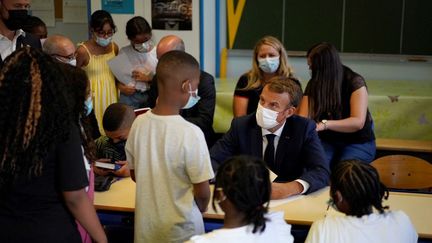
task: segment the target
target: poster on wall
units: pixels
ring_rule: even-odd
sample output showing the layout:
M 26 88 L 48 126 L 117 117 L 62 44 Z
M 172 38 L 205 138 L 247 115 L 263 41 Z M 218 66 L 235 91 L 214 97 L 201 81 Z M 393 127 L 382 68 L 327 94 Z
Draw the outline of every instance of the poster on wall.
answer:
M 152 0 L 152 28 L 162 30 L 192 30 L 192 0 Z
M 102 9 L 111 13 L 112 14 L 134 14 L 134 0 L 102 0 Z

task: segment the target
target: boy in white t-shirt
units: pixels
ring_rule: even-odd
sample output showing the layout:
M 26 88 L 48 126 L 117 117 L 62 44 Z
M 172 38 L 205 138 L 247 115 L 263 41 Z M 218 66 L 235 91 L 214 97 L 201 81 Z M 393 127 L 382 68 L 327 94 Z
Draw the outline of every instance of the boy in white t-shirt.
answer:
M 347 215 L 344 216 L 328 216 L 313 223 L 305 243 L 341 243 L 345 242 L 356 243 L 380 243 L 384 242 L 393 243 L 416 243 L 418 237 L 416 231 L 409 218 L 403 211 L 385 211 L 389 207 L 381 205 L 383 198 L 388 199 L 388 189 L 380 182 L 377 170 L 369 164 L 355 160 L 347 160 L 337 164 L 331 175 L 330 204 L 339 211 Z M 373 208 L 377 209 L 378 213 L 373 213 Z
M 135 234 L 135 242 L 182 242 L 188 239 L 193 235 L 205 233 L 201 212 L 206 210 L 209 200 L 210 194 L 208 181 L 214 176 L 206 143 L 202 132 L 198 127 L 187 121 L 179 115 L 179 110 L 192 107 L 199 99 L 197 92 L 200 72 L 198 63 L 191 55 L 180 51 L 171 51 L 162 56 L 157 66 L 159 94 L 158 102 L 153 110 L 137 117 L 132 126 L 126 145 L 126 153 L 132 178 L 136 183 Z

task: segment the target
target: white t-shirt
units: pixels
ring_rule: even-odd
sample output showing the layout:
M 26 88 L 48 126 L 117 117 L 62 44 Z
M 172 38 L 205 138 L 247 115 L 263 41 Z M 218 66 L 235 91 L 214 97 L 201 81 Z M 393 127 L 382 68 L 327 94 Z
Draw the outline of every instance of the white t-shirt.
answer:
M 204 233 L 203 217 L 194 201 L 193 192 L 193 184 L 204 182 L 214 177 L 209 154 L 203 133 L 198 127 L 187 121 L 179 115 L 167 116 L 158 116 L 149 111 L 137 117 L 132 126 L 126 145 L 126 154 L 130 169 L 134 170 L 136 181 L 135 234 L 135 242 L 182 242 L 194 235 Z
M 125 53 L 133 67 L 131 71 L 137 70 L 144 73 L 144 74 L 153 76 L 156 72 L 157 61 L 158 63 L 156 52 L 156 46 L 150 51 L 146 53 L 142 53 L 134 50 L 131 44 L 120 49 L 119 54 Z M 137 82 L 135 83 L 130 83 L 127 85 L 135 86 L 136 89 L 143 91 L 148 90 L 149 86 L 147 82 Z
M 360 218 L 353 216 L 329 216 L 313 223 L 306 240 L 307 243 L 345 243 L 347 242 L 354 243 L 416 243 L 418 237 L 414 227 L 409 218 L 403 211 L 390 211 L 383 214 L 374 213 Z
M 266 218 L 269 219 L 266 223 L 266 227 L 264 232 L 260 232 L 252 233 L 253 225 L 249 225 L 241 227 L 230 229 L 218 229 L 206 234 L 192 237 L 189 242 L 202 243 L 217 243 L 242 242 L 247 243 L 251 242 L 258 243 L 290 243 L 295 240 L 291 234 L 291 225 L 287 224 L 284 219 L 284 212 L 272 212 L 265 215 Z

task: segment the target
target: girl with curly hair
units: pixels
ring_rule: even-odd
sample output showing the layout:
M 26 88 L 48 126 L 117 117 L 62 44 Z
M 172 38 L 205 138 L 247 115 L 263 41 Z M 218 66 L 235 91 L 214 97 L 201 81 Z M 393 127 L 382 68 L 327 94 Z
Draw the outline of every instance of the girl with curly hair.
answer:
M 0 150 L 0 226 L 0 242 L 81 242 L 75 219 L 85 228 L 96 242 L 108 242 L 95 212 L 94 208 L 85 191 L 88 181 L 82 154 L 81 145 L 80 131 L 76 123 L 71 101 L 65 81 L 64 75 L 56 62 L 52 58 L 38 50 L 26 47 L 11 54 L 5 61 L 0 74 Z

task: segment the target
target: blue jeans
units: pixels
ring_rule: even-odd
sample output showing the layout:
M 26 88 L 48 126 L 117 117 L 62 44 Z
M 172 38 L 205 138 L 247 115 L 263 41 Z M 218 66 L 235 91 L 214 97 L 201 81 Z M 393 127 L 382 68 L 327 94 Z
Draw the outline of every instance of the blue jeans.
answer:
M 125 104 L 126 104 L 134 108 L 135 109 L 146 107 L 148 107 L 148 102 L 149 96 L 147 91 L 142 92 L 140 91 L 136 91 L 135 93 L 129 96 L 126 95 L 122 93 L 120 93 L 120 97 L 119 102 Z
M 367 163 L 371 163 L 374 160 L 376 152 L 376 147 L 375 140 L 363 143 L 347 144 L 341 142 L 327 142 L 321 141 L 328 161 L 330 161 L 330 167 L 332 168 L 339 162 L 343 160 L 356 159 Z

